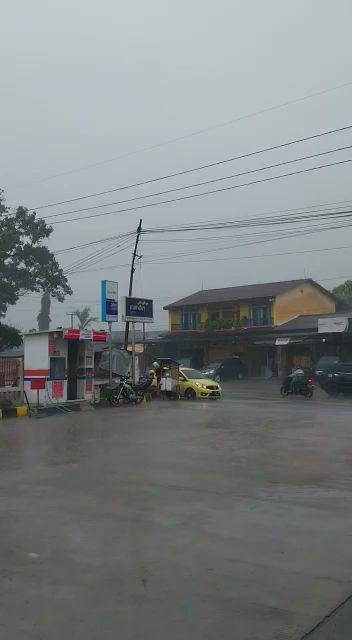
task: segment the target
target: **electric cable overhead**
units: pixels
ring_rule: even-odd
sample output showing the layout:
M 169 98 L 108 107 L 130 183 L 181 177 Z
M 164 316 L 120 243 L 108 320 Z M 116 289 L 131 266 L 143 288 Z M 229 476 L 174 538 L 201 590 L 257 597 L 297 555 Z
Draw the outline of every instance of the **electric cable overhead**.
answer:
M 220 219 L 207 220 L 200 224 L 190 225 L 169 225 L 165 227 L 144 228 L 141 233 L 144 234 L 163 233 L 179 231 L 199 230 L 199 231 L 217 229 L 219 224 L 237 224 L 244 220 L 249 220 L 242 216 L 235 219 L 231 219 L 219 220 Z M 345 200 L 319 203 L 303 207 L 299 207 L 276 210 L 260 214 L 262 216 L 272 216 L 290 213 L 303 214 L 332 211 L 336 210 L 343 209 L 346 204 L 352 202 L 351 198 L 350 200 Z M 122 234 L 109 236 L 85 243 L 71 246 L 54 251 L 55 255 L 77 250 L 87 247 L 117 239 L 127 237 L 135 236 L 135 230 Z M 254 212 L 251 218 L 254 221 L 262 219 L 254 216 L 258 215 L 258 212 Z M 145 240 L 143 242 L 164 242 L 164 240 Z M 175 241 L 189 241 L 191 240 L 182 238 Z M 199 240 L 206 240 L 206 238 L 199 238 Z M 331 206 L 333 205 L 342 205 L 340 206 Z
M 313 154 L 292 159 L 253 169 L 251 169 L 237 173 L 223 176 L 217 178 L 178 187 L 174 187 L 170 189 L 166 190 L 142 195 L 122 200 L 89 207 L 52 214 L 48 216 L 42 216 L 45 220 L 87 211 L 123 204 L 130 202 L 142 200 L 146 198 L 154 197 L 206 185 L 228 180 L 247 175 L 299 162 L 351 149 L 352 145 L 348 145 Z
M 209 263 L 217 262 L 239 260 L 246 260 L 269 257 L 306 254 L 348 249 L 352 249 L 352 245 L 341 245 L 343 246 L 338 246 L 315 249 L 300 250 L 294 251 L 286 251 L 274 253 L 254 255 L 244 256 L 234 256 L 218 258 L 209 258 L 192 260 L 170 261 L 166 262 L 169 264 L 185 264 L 211 262 Z M 100 267 L 88 270 L 87 272 L 94 272 L 108 269 L 129 268 L 130 266 L 127 262 L 126 264 L 108 265 L 105 267 Z M 158 267 L 161 263 L 152 263 L 144 262 L 144 264 L 151 264 Z M 70 275 L 75 275 L 80 273 L 80 271 L 75 271 Z
M 205 191 L 200 193 L 192 194 L 169 199 L 140 205 L 133 207 L 129 207 L 112 211 L 73 218 L 52 222 L 51 225 L 65 224 L 82 220 L 87 220 L 117 214 L 129 212 L 162 205 L 206 196 L 254 185 L 288 177 L 307 173 L 345 164 L 352 162 L 352 159 L 347 159 L 345 160 L 337 161 L 317 166 L 294 171 L 275 176 L 272 176 L 236 185 L 229 186 L 218 189 Z
M 121 242 L 117 242 L 115 241 L 97 251 L 87 255 L 85 258 L 77 260 L 70 264 L 65 267 L 65 272 L 66 274 L 77 267 L 91 266 L 91 264 L 95 264 L 96 262 L 117 254 L 129 249 L 132 246 L 130 242 L 130 237 Z
M 336 230 L 343 228 L 352 227 L 352 222 L 341 224 L 323 227 L 319 224 L 307 229 L 308 228 L 299 229 L 288 232 L 288 231 L 278 234 L 274 237 L 256 240 L 248 242 L 225 246 L 223 245 L 197 251 L 192 250 L 188 252 L 175 254 L 176 255 L 165 255 L 160 257 L 156 257 L 152 260 L 146 260 L 144 264 L 150 264 L 154 263 L 163 264 L 173 258 L 193 256 L 216 252 L 220 250 L 223 251 L 230 249 L 236 249 L 248 246 L 276 241 L 284 239 L 304 236 L 327 231 Z M 152 256 L 146 256 L 147 258 Z
M 67 248 L 61 249 L 54 251 L 54 254 L 57 255 L 62 253 L 79 249 L 101 243 L 103 243 L 109 240 L 120 239 L 134 235 L 135 231 L 131 231 L 126 233 L 106 237 L 101 239 L 88 242 L 72 246 Z
M 28 209 L 30 211 L 36 211 L 59 205 L 75 202 L 94 197 L 98 197 L 119 191 L 136 187 L 171 178 L 220 165 L 237 160 L 246 158 L 266 152 L 275 150 L 300 143 L 349 130 L 352 128 L 352 124 L 341 127 L 324 131 L 310 136 L 294 139 L 284 143 L 263 148 L 244 154 L 202 165 L 196 167 L 181 171 L 163 175 L 158 177 L 117 187 L 107 190 L 75 197 L 70 199 L 35 206 Z
M 351 227 L 352 223 L 341 222 L 338 224 L 322 227 L 320 223 L 313 227 L 296 229 L 289 233 L 283 230 L 276 237 L 256 240 L 251 242 L 242 243 L 234 245 L 217 247 L 196 252 L 193 251 L 179 254 L 156 257 L 152 260 L 145 260 L 143 264 L 173 264 L 172 259 L 175 258 L 199 255 L 216 251 L 223 250 L 242 248 L 242 247 L 271 242 L 287 238 L 310 235 L 310 234 L 319 233 L 326 231 L 349 227 Z M 79 269 L 80 274 L 81 273 L 90 271 L 89 267 L 99 261 L 99 257 L 90 263 L 86 264 L 86 268 Z M 64 273 L 75 273 L 77 272 L 75 268 L 70 269 L 66 268 Z M 113 252 L 108 255 L 111 255 L 115 252 Z M 82 266 L 79 263 L 78 266 Z

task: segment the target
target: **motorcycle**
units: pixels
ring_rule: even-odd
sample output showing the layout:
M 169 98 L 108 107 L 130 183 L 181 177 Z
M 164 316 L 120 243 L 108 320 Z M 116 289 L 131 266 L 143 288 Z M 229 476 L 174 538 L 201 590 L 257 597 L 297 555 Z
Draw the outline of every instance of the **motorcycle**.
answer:
M 108 397 L 109 403 L 113 406 L 119 406 L 122 402 L 132 404 L 140 404 L 144 399 L 147 390 L 151 385 L 153 381 L 149 378 L 141 379 L 139 382 L 134 384 L 130 382 L 128 376 L 120 376 L 120 380 L 118 384 L 115 388 L 109 390 Z
M 280 389 L 280 393 L 282 397 L 286 397 L 290 395 L 301 395 L 308 399 L 313 397 L 314 390 L 313 379 L 309 376 L 301 381 L 294 381 L 292 384 L 292 375 L 285 378 Z

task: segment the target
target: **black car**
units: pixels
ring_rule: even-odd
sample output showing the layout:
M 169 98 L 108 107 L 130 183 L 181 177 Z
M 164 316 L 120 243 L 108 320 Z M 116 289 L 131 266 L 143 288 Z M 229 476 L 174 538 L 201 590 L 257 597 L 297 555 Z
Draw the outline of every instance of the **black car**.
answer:
M 321 375 L 319 379 L 320 385 L 329 395 L 335 395 L 341 392 L 344 393 L 352 393 L 352 362 L 340 362 L 330 367 L 330 369 Z
M 233 356 L 226 359 L 211 362 L 201 369 L 201 372 L 218 382 L 221 381 L 226 380 L 243 379 L 246 374 L 246 367 L 238 356 Z
M 327 374 L 331 372 L 334 366 L 340 362 L 340 357 L 336 356 L 323 356 L 319 359 L 314 368 L 314 375 L 319 384 L 326 382 L 326 378 Z

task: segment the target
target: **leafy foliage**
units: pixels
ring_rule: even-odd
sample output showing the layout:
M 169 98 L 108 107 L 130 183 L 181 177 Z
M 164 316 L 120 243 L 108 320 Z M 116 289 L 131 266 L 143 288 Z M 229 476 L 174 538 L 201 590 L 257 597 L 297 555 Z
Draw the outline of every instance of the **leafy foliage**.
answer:
M 39 313 L 37 317 L 38 329 L 40 331 L 44 331 L 49 329 L 51 320 L 50 316 L 51 300 L 49 292 L 45 291 L 43 294 L 41 300 L 41 308 Z
M 223 319 L 219 318 L 220 319 L 213 320 L 209 319 L 205 322 L 204 326 L 205 330 L 210 331 L 225 329 L 230 329 L 239 327 L 238 323 L 234 320 Z
M 37 292 L 46 291 L 52 297 L 62 302 L 66 295 L 71 295 L 72 292 L 65 275 L 54 255 L 43 242 L 48 239 L 53 230 L 43 219 L 37 219 L 35 212 L 29 212 L 27 208 L 21 206 L 13 213 L 9 211 L 4 202 L 3 191 L 0 190 L 0 318 L 5 316 L 9 305 L 15 305 L 21 296 L 26 292 Z M 21 338 L 19 333 L 15 328 L 0 324 L 0 347 L 4 348 L 21 344 Z
M 352 309 L 352 280 L 346 280 L 344 283 L 336 287 L 332 290 L 332 294 L 334 295 L 338 302 L 338 307 L 341 309 Z
M 0 323 L 0 351 L 16 346 L 20 346 L 22 342 L 22 338 L 20 332 L 16 328 Z
M 8 306 L 16 304 L 20 296 L 29 291 L 34 292 L 47 291 L 54 298 L 62 302 L 66 296 L 72 293 L 63 271 L 52 252 L 43 243 L 51 234 L 53 230 L 44 220 L 36 218 L 36 212 L 32 213 L 20 205 L 13 214 L 9 212 L 4 203 L 3 192 L 0 191 L 0 317 L 5 315 Z
M 92 323 L 98 321 L 98 317 L 91 316 L 91 311 L 90 307 L 85 307 L 80 310 L 76 310 L 75 309 L 74 314 L 77 318 L 79 322 L 79 326 L 78 327 L 80 330 L 84 330 L 86 328 Z

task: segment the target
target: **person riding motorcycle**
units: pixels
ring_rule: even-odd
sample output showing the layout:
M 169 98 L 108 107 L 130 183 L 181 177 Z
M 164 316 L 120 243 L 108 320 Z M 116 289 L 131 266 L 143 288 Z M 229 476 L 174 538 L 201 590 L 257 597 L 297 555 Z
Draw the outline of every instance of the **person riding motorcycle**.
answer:
M 302 368 L 298 366 L 298 368 L 292 371 L 292 372 L 289 377 L 290 381 L 290 385 L 289 390 L 293 393 L 297 390 L 298 386 L 304 383 L 306 378 L 306 374 Z

